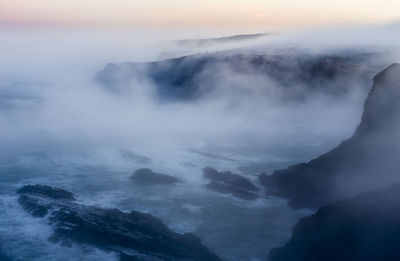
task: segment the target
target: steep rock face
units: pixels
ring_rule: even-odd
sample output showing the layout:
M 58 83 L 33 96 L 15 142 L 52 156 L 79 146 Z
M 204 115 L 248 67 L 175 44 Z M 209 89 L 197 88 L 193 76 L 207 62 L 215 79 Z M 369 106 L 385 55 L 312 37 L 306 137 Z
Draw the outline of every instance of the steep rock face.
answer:
M 356 135 L 360 136 L 363 135 L 368 135 L 372 132 L 386 132 L 395 135 L 399 133 L 399 121 L 400 103 L 399 99 L 400 95 L 400 64 L 392 64 L 390 67 L 376 75 L 374 79 L 374 85 L 365 102 L 364 111 L 361 122 L 357 130 Z
M 371 59 L 377 55 L 370 53 L 320 56 L 316 55 L 298 54 L 272 55 L 248 53 L 222 52 L 218 53 L 194 55 L 148 63 L 133 63 L 109 64 L 96 75 L 96 80 L 108 90 L 116 95 L 125 93 L 138 84 L 149 84 L 155 87 L 156 95 L 163 101 L 190 100 L 201 98 L 222 87 L 225 90 L 241 88 L 241 85 L 251 85 L 260 82 L 258 89 L 268 88 L 272 85 L 291 89 L 291 91 L 282 92 L 287 99 L 306 99 L 311 91 L 315 91 L 339 95 L 345 95 L 352 88 L 365 85 L 381 65 L 371 63 Z M 233 76 L 244 79 L 242 83 L 235 81 L 226 81 Z M 268 85 L 259 79 L 267 79 Z M 251 81 L 257 76 L 258 81 Z
M 400 183 L 388 188 L 376 191 L 364 193 L 351 199 L 336 203 L 319 209 L 317 213 L 309 217 L 303 218 L 295 227 L 293 231 L 293 236 L 285 246 L 272 250 L 270 254 L 270 261 L 290 261 L 294 260 L 305 261 L 377 261 L 381 260 L 390 261 L 396 261 L 400 259 Z
M 263 185 L 273 192 L 289 199 L 289 204 L 294 207 L 319 207 L 335 201 L 347 198 L 368 190 L 384 187 L 400 180 L 398 172 L 400 165 L 399 159 L 400 149 L 400 64 L 393 64 L 374 78 L 374 84 L 365 102 L 362 120 L 353 137 L 343 142 L 335 149 L 309 162 L 292 166 L 285 170 L 278 170 L 269 176 L 262 174 L 259 178 Z
M 212 181 L 205 187 L 218 192 L 226 194 L 230 194 L 241 199 L 250 200 L 258 198 L 257 191 L 259 190 L 251 181 L 244 177 L 237 174 L 234 174 L 230 172 L 219 172 L 211 167 L 207 167 L 203 169 L 203 177 L 208 179 Z
M 121 260 L 217 260 L 222 260 L 203 246 L 198 238 L 191 234 L 179 234 L 171 231 L 159 220 L 150 215 L 134 211 L 130 213 L 125 213 L 115 209 L 104 209 L 80 204 L 76 202 L 72 194 L 64 190 L 43 185 L 28 185 L 18 190 L 19 202 L 25 210 L 37 217 L 45 217 L 54 230 L 54 234 L 50 239 L 55 242 L 61 242 L 68 245 L 74 243 L 91 245 L 107 251 L 119 252 Z

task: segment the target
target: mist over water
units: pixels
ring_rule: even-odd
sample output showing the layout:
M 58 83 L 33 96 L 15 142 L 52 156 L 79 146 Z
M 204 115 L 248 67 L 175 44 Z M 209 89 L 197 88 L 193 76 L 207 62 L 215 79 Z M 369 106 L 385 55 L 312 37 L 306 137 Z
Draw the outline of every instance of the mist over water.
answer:
M 110 33 L 83 33 L 43 31 L 14 31 L 10 29 L 2 31 L 1 48 L 4 55 L 1 61 L 1 76 L 2 106 L 6 108 L 2 112 L 1 119 L 4 123 L 1 131 L 8 134 L 7 141 L 13 136 L 26 135 L 36 132 L 43 132 L 68 139 L 77 139 L 79 143 L 87 139 L 89 143 L 133 142 L 133 140 L 143 140 L 145 136 L 151 136 L 160 142 L 170 140 L 193 143 L 202 142 L 206 139 L 220 140 L 221 136 L 226 140 L 240 136 L 267 135 L 276 129 L 280 132 L 284 131 L 278 124 L 284 124 L 310 126 L 326 129 L 314 132 L 329 134 L 330 125 L 346 126 L 347 130 L 335 130 L 333 135 L 349 135 L 356 124 L 365 93 L 358 93 L 357 88 L 343 100 L 334 100 L 330 97 L 309 97 L 306 104 L 286 104 L 279 99 L 283 90 L 266 76 L 254 74 L 244 75 L 236 75 L 222 67 L 210 68 L 219 71 L 221 76 L 216 84 L 218 88 L 209 98 L 192 104 L 158 104 L 154 99 L 154 87 L 150 81 L 141 78 L 131 84 L 133 91 L 124 97 L 112 97 L 93 81 L 94 75 L 110 62 L 131 61 L 136 62 L 156 60 L 160 54 L 169 51 L 180 52 L 181 46 L 171 41 L 162 40 L 154 41 L 154 36 L 136 35 L 131 37 Z M 333 124 L 321 111 L 327 103 L 331 105 L 328 112 L 344 115 L 338 119 L 354 125 L 342 124 Z M 267 46 L 266 53 L 275 52 L 276 48 Z M 207 73 L 198 80 L 207 84 Z M 201 48 L 193 49 L 192 53 L 205 51 Z M 257 142 L 270 139 L 257 137 Z M 231 48 L 236 45 L 232 43 L 224 48 Z M 212 46 L 205 49 L 212 50 L 218 48 Z M 248 135 L 247 131 L 251 131 L 254 135 Z M 15 124 L 15 129 L 9 124 Z
M 212 55 L 216 52 L 279 54 L 290 56 L 308 54 L 323 56 L 346 52 L 353 53 L 355 48 L 361 46 L 363 51 L 384 53 L 382 61 L 399 59 L 394 40 L 392 25 L 387 25 L 387 31 L 378 30 L 386 40 L 382 42 L 365 41 L 373 38 L 348 38 L 349 33 L 334 29 L 325 33 L 326 38 L 311 38 L 317 31 L 272 35 L 246 41 L 215 43 L 204 46 L 195 43 L 184 45 L 172 40 L 186 37 L 178 34 L 171 36 L 124 32 L 81 32 L 4 28 L 0 30 L 0 194 L 0 251 L 17 260 L 92 260 L 118 260 L 114 254 L 82 246 L 69 247 L 47 242 L 51 229 L 44 221 L 30 217 L 17 203 L 16 190 L 26 184 L 48 184 L 64 188 L 76 194 L 79 201 L 85 204 L 130 211 L 134 210 L 149 213 L 161 219 L 169 228 L 180 233 L 194 232 L 208 248 L 227 260 L 265 260 L 270 249 L 286 242 L 293 226 L 307 211 L 290 210 L 282 199 L 261 197 L 251 202 L 208 191 L 200 169 L 207 166 L 245 175 L 257 184 L 256 175 L 308 160 L 334 147 L 342 140 L 351 136 L 359 122 L 363 102 L 370 87 L 355 83 L 345 95 L 337 96 L 322 92 L 309 93 L 302 100 L 287 100 L 288 93 L 305 93 L 305 86 L 299 83 L 295 88 L 286 88 L 267 75 L 253 72 L 237 74 L 225 66 L 218 64 L 202 72 L 197 80 L 202 85 L 215 87 L 202 98 L 192 101 L 160 102 L 157 98 L 157 85 L 144 74 L 135 76 L 125 87 L 127 91 L 120 95 L 112 94 L 95 81 L 95 75 L 111 62 L 146 62 L 192 54 Z M 140 186 L 129 179 L 134 170 L 144 167 L 178 177 L 185 182 L 170 189 L 152 188 Z M 121 156 L 121 149 L 127 149 L 150 158 L 150 163 L 137 163 Z M 207 70 L 221 77 L 210 79 Z M 363 35 L 365 28 L 357 28 L 358 35 Z

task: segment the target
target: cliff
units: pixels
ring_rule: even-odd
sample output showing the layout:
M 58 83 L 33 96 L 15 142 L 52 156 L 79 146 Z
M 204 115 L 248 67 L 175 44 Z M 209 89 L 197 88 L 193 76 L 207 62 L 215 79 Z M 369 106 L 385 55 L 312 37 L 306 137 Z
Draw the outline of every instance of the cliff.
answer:
M 353 137 L 343 142 L 335 149 L 309 162 L 296 165 L 284 170 L 275 171 L 272 175 L 259 175 L 260 182 L 271 192 L 289 199 L 289 204 L 293 207 L 320 207 L 338 200 L 345 199 L 365 191 L 382 188 L 400 180 L 400 174 L 398 176 L 400 148 L 400 64 L 394 64 L 375 76 L 373 86 L 364 104 L 364 110 L 361 121 Z
M 326 93 L 338 96 L 345 95 L 352 89 L 365 86 L 368 81 L 379 69 L 381 59 L 378 54 L 367 53 L 318 55 L 298 53 L 270 54 L 259 54 L 248 51 L 236 51 L 193 55 L 178 58 L 145 63 L 133 63 L 127 62 L 118 64 L 110 63 L 102 71 L 98 72 L 95 79 L 102 86 L 111 93 L 117 95 L 123 95 L 132 91 L 138 84 L 154 87 L 157 98 L 162 101 L 180 101 L 197 100 L 210 94 L 222 87 L 226 90 L 247 87 L 245 85 L 253 86 L 257 84 L 256 88 L 282 88 L 282 94 L 284 99 L 305 99 L 314 91 Z M 238 82 L 230 80 L 233 76 L 242 80 Z
M 319 209 L 317 213 L 311 216 L 303 218 L 294 228 L 292 237 L 286 245 L 272 250 L 270 254 L 269 261 L 290 261 L 294 260 L 305 261 L 377 261 L 381 260 L 390 261 L 395 261 L 400 260 L 400 183 L 388 188 L 376 191 L 368 192 L 347 200 L 335 203 Z

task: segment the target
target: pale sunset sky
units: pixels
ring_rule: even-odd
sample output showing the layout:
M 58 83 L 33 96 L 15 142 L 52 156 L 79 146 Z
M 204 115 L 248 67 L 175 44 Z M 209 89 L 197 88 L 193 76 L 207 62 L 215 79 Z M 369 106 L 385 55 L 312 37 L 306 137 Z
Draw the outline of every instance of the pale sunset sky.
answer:
M 14 25 L 43 26 L 88 27 L 118 27 L 141 28 L 145 27 L 194 28 L 220 28 L 231 27 L 245 29 L 261 30 L 275 28 L 294 28 L 312 26 L 383 23 L 400 19 L 400 0 L 279 0 L 151 0 L 140 1 L 136 0 L 0 0 L 0 26 Z

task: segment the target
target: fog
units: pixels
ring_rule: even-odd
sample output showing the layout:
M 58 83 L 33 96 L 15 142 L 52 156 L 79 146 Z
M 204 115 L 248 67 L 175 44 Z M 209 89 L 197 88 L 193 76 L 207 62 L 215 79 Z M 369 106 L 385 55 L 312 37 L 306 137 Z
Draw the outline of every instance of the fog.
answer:
M 379 52 L 392 51 L 395 45 L 390 25 L 386 33 L 383 38 L 381 29 L 368 31 L 369 27 L 356 28 L 352 31 L 332 28 L 328 29 L 317 29 L 301 32 L 285 32 L 242 42 L 215 43 L 207 46 L 183 46 L 172 39 L 178 39 L 179 34 L 169 36 L 140 32 L 74 31 L 70 30 L 3 28 L 0 35 L 1 62 L 0 71 L 2 102 L 7 98 L 8 107 L 1 110 L 1 133 L 2 144 L 27 144 L 26 138 L 35 143 L 34 133 L 41 133 L 40 143 L 44 142 L 43 135 L 49 136 L 44 140 L 62 144 L 122 146 L 120 144 L 142 146 L 179 144 L 184 147 L 218 143 L 222 146 L 237 143 L 267 144 L 271 141 L 284 141 L 291 137 L 291 142 L 301 142 L 305 137 L 293 138 L 292 132 L 303 132 L 308 138 L 317 137 L 313 142 L 320 143 L 326 141 L 332 144 L 351 134 L 358 122 L 361 111 L 361 105 L 366 93 L 355 86 L 353 91 L 339 99 L 322 94 L 312 94 L 303 102 L 285 102 L 282 92 L 302 92 L 300 83 L 297 90 L 286 90 L 265 75 L 252 73 L 236 75 L 221 64 L 205 70 L 218 71 L 221 77 L 212 83 L 205 71 L 198 81 L 216 87 L 207 98 L 191 103 L 178 103 L 160 104 L 154 99 L 154 83 L 142 76 L 129 83 L 133 91 L 123 97 L 111 96 L 92 79 L 107 63 L 127 61 L 136 62 L 154 61 L 166 54 L 172 57 L 196 53 L 209 54 L 214 51 L 235 50 L 240 53 L 250 51 L 294 55 L 299 52 L 332 54 L 339 49 L 349 48 L 349 52 L 358 46 Z M 378 36 L 385 41 L 376 41 Z
M 235 170 L 238 166 L 260 165 L 250 173 L 269 172 L 275 168 L 309 160 L 328 151 L 352 135 L 360 121 L 364 100 L 372 85 L 373 76 L 388 65 L 398 60 L 397 24 L 338 28 L 317 28 L 294 32 L 286 31 L 243 40 L 203 41 L 208 44 L 199 44 L 198 40 L 188 41 L 184 44 L 176 39 L 188 39 L 188 34 L 150 32 L 104 31 L 4 28 L 0 32 L 0 143 L 2 155 L 28 153 L 34 151 L 85 151 L 95 155 L 95 151 L 127 149 L 166 161 L 181 162 L 182 151 L 192 150 L 220 155 L 224 157 L 238 159 L 240 163 L 223 167 Z M 152 79 L 150 65 L 119 64 L 123 62 L 138 63 L 160 61 L 156 70 L 166 70 L 167 78 L 186 77 L 184 69 L 204 60 L 207 65 L 187 76 L 194 78 L 190 86 L 183 87 L 198 90 L 199 96 L 192 99 L 177 98 L 165 101 L 160 95 L 163 81 Z M 114 63 L 118 70 L 110 76 L 130 79 L 117 86 L 105 86 L 95 78 L 110 63 Z M 323 78 L 318 71 L 324 62 L 330 66 L 336 61 L 329 57 L 340 57 L 334 70 L 339 70 L 339 76 Z M 172 63 L 162 60 L 191 54 L 195 56 L 186 60 L 187 64 L 178 68 Z M 271 71 L 256 70 L 252 64 L 260 58 L 267 64 L 272 64 Z M 264 169 L 264 164 L 272 158 L 281 163 Z M 344 77 L 340 77 L 347 70 L 354 70 Z M 131 69 L 136 66 L 145 66 L 141 70 Z M 318 81 L 309 80 L 310 75 Z
M 105 208 L 117 208 L 127 212 L 134 210 L 153 214 L 175 232 L 193 232 L 200 237 L 205 246 L 226 260 L 266 260 L 270 249 L 287 242 L 293 225 L 308 212 L 291 210 L 281 198 L 266 197 L 256 176 L 262 172 L 269 173 L 296 163 L 310 160 L 335 147 L 342 141 L 352 136 L 360 122 L 364 101 L 372 85 L 372 77 L 390 64 L 399 60 L 398 24 L 336 28 L 316 28 L 298 31 L 271 32 L 260 37 L 213 39 L 227 34 L 179 32 L 83 30 L 10 27 L 0 29 L 0 177 L 0 190 L 4 196 L 0 201 L 0 251 L 19 260 L 28 257 L 35 260 L 54 260 L 61 256 L 71 260 L 116 260 L 116 255 L 78 246 L 71 248 L 48 242 L 49 228 L 45 221 L 34 220 L 20 207 L 15 191 L 23 185 L 40 183 L 64 188 L 77 194 L 78 202 Z M 206 189 L 201 169 L 207 166 L 242 174 L 260 188 L 255 200 L 247 201 Z M 143 167 L 178 177 L 184 182 L 166 189 L 144 187 L 129 179 L 133 171 Z M 150 160 L 148 164 L 121 157 L 121 149 L 126 149 Z M 336 193 L 355 194 L 348 185 L 339 180 Z M 369 176 L 364 189 L 375 182 L 373 175 Z M 361 180 L 357 176 L 351 185 Z

